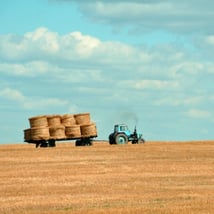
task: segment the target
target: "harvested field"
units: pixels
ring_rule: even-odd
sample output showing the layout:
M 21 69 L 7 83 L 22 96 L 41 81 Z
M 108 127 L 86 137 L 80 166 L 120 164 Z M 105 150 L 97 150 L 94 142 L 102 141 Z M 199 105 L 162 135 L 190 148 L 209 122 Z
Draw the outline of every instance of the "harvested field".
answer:
M 34 145 L 28 144 L 0 145 L 0 213 L 5 214 L 64 214 L 73 213 L 77 214 L 94 213 L 119 213 L 123 214 L 138 213 L 151 214 L 155 213 L 162 214 L 209 214 L 214 213 L 214 141 L 202 142 L 148 142 L 144 144 L 129 145 L 110 145 L 98 142 L 90 147 L 75 147 L 73 143 L 57 143 L 57 147 L 53 148 L 39 148 L 35 149 Z

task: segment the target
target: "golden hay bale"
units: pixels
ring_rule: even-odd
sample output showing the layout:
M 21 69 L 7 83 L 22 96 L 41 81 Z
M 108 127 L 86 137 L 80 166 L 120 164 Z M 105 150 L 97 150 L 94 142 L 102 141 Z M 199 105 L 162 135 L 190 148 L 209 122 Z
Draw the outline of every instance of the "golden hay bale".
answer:
M 42 116 L 34 116 L 36 117 L 29 118 L 30 126 L 31 128 L 42 127 L 47 127 L 48 125 L 47 117 L 44 115 Z
M 79 114 L 75 114 L 74 117 L 76 121 L 76 124 L 82 125 L 83 124 L 89 124 L 90 122 L 90 113 L 83 113 Z
M 70 126 L 66 126 L 65 129 L 65 133 L 67 138 L 77 138 L 81 137 L 80 125 L 74 125 Z
M 65 128 L 67 126 L 71 126 L 76 124 L 76 119 L 75 121 L 74 115 L 70 114 L 66 114 L 61 117 L 61 122 L 63 126 L 64 124 Z
M 57 126 L 61 125 L 61 116 L 59 115 L 47 115 L 48 126 Z
M 97 136 L 97 129 L 95 123 L 91 123 L 89 124 L 85 124 L 80 126 L 81 130 L 81 135 L 82 137 Z
M 65 133 L 65 127 L 63 125 L 59 125 L 57 126 L 53 126 L 49 127 L 50 136 L 53 138 L 58 139 L 62 139 L 66 138 Z
M 43 127 L 43 126 L 41 127 L 31 128 L 31 136 L 32 140 L 48 140 L 50 136 L 49 129 L 48 127 Z
M 31 140 L 31 129 L 28 129 L 24 130 L 24 140 L 27 141 Z

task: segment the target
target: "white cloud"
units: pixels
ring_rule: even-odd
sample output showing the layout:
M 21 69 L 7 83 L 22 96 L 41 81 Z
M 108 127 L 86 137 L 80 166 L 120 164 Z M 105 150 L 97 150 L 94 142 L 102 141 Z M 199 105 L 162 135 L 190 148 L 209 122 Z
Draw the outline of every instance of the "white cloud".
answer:
M 0 91 L 0 96 L 4 98 L 5 99 L 10 100 L 14 102 L 14 105 L 18 105 L 25 109 L 44 109 L 48 108 L 52 106 L 67 106 L 72 105 L 66 100 L 65 100 L 57 98 L 48 98 L 37 96 L 39 97 L 28 97 L 24 95 L 19 90 L 11 88 L 5 88 Z
M 44 74 L 51 71 L 55 71 L 56 69 L 55 67 L 47 62 L 43 61 L 29 61 L 31 62 L 21 63 L 8 63 L 10 62 L 4 63 L 0 63 L 0 72 L 2 72 L 13 75 L 22 76 L 36 76 Z
M 213 73 L 214 67 L 213 62 L 204 62 L 198 61 L 198 58 L 189 57 L 188 52 L 185 52 L 185 49 L 177 51 L 176 47 L 171 45 L 155 47 L 148 49 L 143 46 L 132 46 L 124 43 L 111 41 L 105 42 L 94 37 L 77 32 L 73 32 L 65 35 L 59 35 L 44 28 L 39 28 L 32 32 L 26 33 L 23 37 L 19 37 L 19 41 L 14 43 L 11 39 L 14 35 L 9 35 L 2 36 L 2 40 L 0 40 L 0 45 L 4 48 L 0 50 L 1 63 L 0 64 L 0 71 L 11 75 L 30 76 L 36 76 L 45 75 L 49 78 L 69 82 L 84 82 L 89 79 L 102 82 L 106 80 L 113 81 L 118 78 L 126 81 L 134 87 L 140 89 L 150 88 L 167 89 L 165 88 L 178 89 L 182 86 L 194 84 L 192 83 L 197 80 L 197 76 L 202 74 Z M 53 48 L 52 43 L 57 45 L 58 48 Z M 9 52 L 17 54 L 12 55 L 8 54 Z M 17 44 L 21 46 L 21 48 L 17 48 Z M 187 84 L 187 77 L 189 78 Z
M 1 96 L 7 99 L 19 102 L 21 102 L 25 101 L 25 96 L 19 91 L 14 89 L 8 88 L 6 88 L 0 91 L 0 96 Z
M 152 89 L 159 90 L 168 89 L 172 90 L 178 88 L 179 88 L 179 83 L 175 81 L 157 80 L 141 80 L 139 81 L 133 82 L 133 87 L 137 89 Z
M 4 53 L 0 51 L 0 56 L 2 63 L 0 63 L 0 72 L 13 76 L 32 77 L 38 78 L 45 83 L 50 83 L 50 81 L 56 84 L 70 84 L 88 84 L 84 86 L 80 85 L 72 86 L 77 90 L 82 93 L 92 85 L 102 84 L 104 94 L 120 88 L 121 94 L 126 90 L 130 90 L 152 92 L 156 91 L 160 95 L 155 104 L 158 105 L 162 104 L 185 105 L 192 103 L 199 104 L 199 100 L 200 94 L 190 98 L 192 92 L 205 92 L 200 80 L 202 75 L 204 79 L 208 73 L 212 74 L 214 66 L 212 62 L 206 62 L 198 61 L 198 57 L 194 59 L 194 55 L 189 56 L 187 52 L 183 49 L 178 51 L 174 45 L 160 46 L 147 49 L 145 46 L 133 46 L 120 42 L 111 41 L 105 42 L 94 37 L 77 32 L 73 32 L 65 35 L 59 35 L 44 28 L 39 28 L 34 31 L 26 33 L 23 37 L 19 37 L 19 42 L 22 48 L 26 52 L 19 51 L 13 41 L 6 39 L 14 36 L 8 35 L 2 36 L 3 40 L 0 42 L 4 47 L 10 49 L 11 52 L 17 52 L 17 56 L 13 55 L 11 59 L 5 59 Z M 172 92 L 184 94 L 187 90 L 190 92 L 180 99 L 173 101 L 166 96 L 161 97 L 161 94 Z M 56 51 L 52 51 L 54 46 L 51 41 L 58 45 Z M 200 82 L 200 87 L 194 87 Z M 36 106 L 31 100 L 32 106 Z M 6 44 L 2 43 L 7 40 Z M 22 54 L 22 59 L 19 58 Z
M 58 34 L 53 32 L 51 32 L 46 28 L 40 27 L 42 28 L 38 28 L 35 32 L 30 32 L 25 34 L 25 38 L 27 41 L 31 41 L 35 44 L 41 45 L 40 46 L 41 50 L 46 51 L 44 52 L 54 53 L 59 51 L 60 47 L 58 41 Z
M 203 47 L 200 52 L 192 52 L 187 48 L 170 43 L 163 45 L 152 46 L 148 47 L 142 44 L 138 45 L 130 45 L 122 42 L 114 41 L 103 41 L 98 38 L 75 31 L 64 35 L 60 35 L 43 28 L 39 28 L 32 32 L 29 32 L 24 35 L 17 38 L 13 35 L 2 35 L 0 41 L 0 46 L 4 48 L 0 50 L 0 65 L 1 81 L 5 83 L 1 88 L 0 95 L 3 101 L 4 106 L 11 105 L 11 102 L 22 111 L 37 112 L 64 111 L 79 112 L 83 109 L 94 113 L 95 117 L 102 121 L 109 121 L 109 116 L 113 111 L 117 112 L 133 110 L 132 113 L 141 112 L 139 121 L 151 124 L 152 116 L 158 124 L 162 124 L 162 112 L 165 112 L 172 108 L 175 108 L 175 118 L 179 118 L 183 111 L 188 118 L 203 118 L 207 119 L 211 116 L 210 109 L 213 103 L 213 85 L 212 80 L 214 68 L 214 63 L 208 59 L 204 60 Z M 16 52 L 10 56 L 9 52 Z M 3 50 L 7 50 L 5 54 Z M 209 109 L 206 111 L 202 109 Z
M 203 72 L 204 68 L 204 64 L 200 62 L 194 61 L 184 61 L 184 60 L 181 62 L 179 62 L 172 66 L 171 71 L 171 73 L 172 71 L 174 75 L 175 73 L 179 75 L 181 74 L 181 75 L 186 73 L 187 74 L 195 75 L 196 74 L 200 74 L 198 73 Z
M 143 1 L 138 0 L 132 1 L 123 0 L 117 1 L 109 1 L 105 0 L 99 1 L 94 1 L 60 0 L 66 2 L 74 2 L 79 5 L 79 8 L 83 15 L 86 16 L 94 21 L 103 23 L 107 23 L 115 28 L 121 25 L 122 26 L 128 24 L 139 31 L 152 31 L 162 29 L 169 31 L 182 33 L 183 32 L 187 33 L 198 32 L 198 28 L 202 32 L 208 34 L 214 31 L 212 27 L 212 21 L 214 17 L 213 10 L 214 3 L 209 0 L 199 0 L 195 1 L 191 0 L 182 0 L 178 1 L 174 0 L 168 0 L 162 1 L 158 0 L 150 1 L 147 0 Z
M 204 97 L 200 96 L 190 97 L 187 95 L 181 94 L 183 95 L 172 93 L 171 96 L 167 96 L 158 98 L 154 103 L 158 106 L 164 105 L 173 106 L 197 106 L 201 104 L 204 100 Z
M 75 51 L 80 55 L 84 57 L 85 55 L 86 57 L 88 56 L 92 53 L 93 53 L 95 48 L 97 48 L 100 44 L 101 42 L 97 39 L 90 36 L 86 36 L 79 32 L 74 32 L 70 34 L 73 38 L 75 41 L 76 39 L 76 44 Z
M 211 118 L 212 114 L 208 111 L 207 110 L 195 109 L 190 109 L 190 110 L 186 112 L 186 115 L 189 117 L 196 119 L 207 119 Z
M 37 28 L 34 32 L 30 32 L 26 33 L 23 37 L 18 37 L 14 35 L 5 35 L 1 37 L 0 44 L 1 47 L 0 52 L 0 57 L 6 62 L 7 61 L 16 63 L 17 61 L 25 63 L 30 61 L 31 62 L 37 62 L 49 61 L 54 64 L 55 60 L 61 61 L 61 64 L 66 63 L 71 63 L 81 61 L 86 59 L 89 63 L 91 59 L 96 59 L 96 63 L 101 63 L 118 62 L 123 63 L 136 62 L 137 60 L 141 60 L 145 61 L 149 60 L 149 56 L 146 52 L 125 44 L 117 42 L 102 42 L 97 38 L 85 35 L 79 32 L 74 32 L 61 36 L 56 33 L 51 32 L 46 29 L 42 28 Z
M 25 102 L 23 103 L 23 107 L 27 109 L 47 109 L 52 106 L 52 107 L 55 106 L 53 107 L 59 106 L 57 107 L 62 106 L 70 105 L 68 104 L 70 103 L 66 100 L 64 100 L 56 98 L 48 98 L 38 97 L 36 98 L 26 98 Z
M 0 43 L 1 48 L 0 51 L 0 57 L 4 59 L 5 60 L 11 61 L 15 61 L 20 60 L 18 61 L 33 60 L 41 60 L 48 55 L 50 57 L 55 54 L 59 52 L 58 35 L 57 33 L 51 32 L 47 30 L 49 29 L 43 28 L 38 28 L 33 32 L 29 32 L 27 33 L 23 36 L 13 35 L 9 35 L 1 36 Z
M 206 36 L 205 40 L 208 44 L 213 45 L 214 45 L 214 35 L 212 35 L 207 37 Z

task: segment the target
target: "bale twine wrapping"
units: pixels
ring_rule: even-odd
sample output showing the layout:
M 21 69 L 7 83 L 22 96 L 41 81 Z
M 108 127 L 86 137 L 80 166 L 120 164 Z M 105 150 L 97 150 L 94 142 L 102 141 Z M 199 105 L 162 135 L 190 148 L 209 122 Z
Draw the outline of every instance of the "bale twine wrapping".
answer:
M 34 128 L 31 128 L 31 136 L 32 140 L 48 140 L 50 136 L 49 129 L 48 127 L 38 127 Z
M 24 140 L 26 141 L 30 141 L 31 139 L 31 129 L 27 129 L 25 130 L 24 131 Z
M 70 114 L 66 114 L 61 117 L 61 121 L 62 125 L 66 126 L 64 127 L 75 125 L 76 123 L 76 119 L 75 121 L 74 115 Z
M 91 123 L 89 124 L 85 124 L 80 126 L 81 130 L 81 135 L 82 137 L 97 136 L 97 129 L 95 123 Z
M 52 127 L 50 126 L 57 126 L 61 125 L 61 116 L 59 115 L 49 115 L 47 116 L 48 126 Z
M 48 125 L 47 117 L 44 115 L 42 116 L 38 116 L 30 118 L 29 117 L 30 126 L 31 128 L 42 127 L 47 127 Z
M 67 138 L 77 138 L 81 137 L 81 134 L 80 125 L 73 125 L 71 126 L 66 126 L 65 129 L 65 133 Z
M 90 122 L 90 113 L 83 113 L 79 114 L 75 114 L 74 116 L 76 121 L 76 124 L 82 125 L 85 124 L 89 124 Z
M 59 125 L 57 126 L 53 126 L 49 127 L 50 137 L 56 139 L 64 139 L 66 138 L 65 133 L 65 127 L 63 125 Z

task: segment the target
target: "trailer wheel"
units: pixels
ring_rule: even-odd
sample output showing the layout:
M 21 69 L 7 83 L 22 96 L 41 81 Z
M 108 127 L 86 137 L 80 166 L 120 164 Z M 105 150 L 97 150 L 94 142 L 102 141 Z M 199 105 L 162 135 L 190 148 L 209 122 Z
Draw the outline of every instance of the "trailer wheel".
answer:
M 40 146 L 41 147 L 48 147 L 49 146 L 47 142 L 44 140 L 42 140 Z
M 90 138 L 87 139 L 87 144 L 85 145 L 89 146 L 92 146 L 93 144 L 93 140 Z
M 128 142 L 128 137 L 124 134 L 117 134 L 115 138 L 116 145 L 117 144 L 127 144 Z
M 48 141 L 49 147 L 55 147 L 56 146 L 55 141 L 56 140 L 52 139 Z
M 75 145 L 76 146 L 82 146 L 82 141 L 80 140 L 76 140 Z
M 75 146 L 76 145 L 77 146 L 92 146 L 93 144 L 93 143 L 92 139 L 88 138 L 82 138 L 84 139 L 80 139 L 76 140 Z

